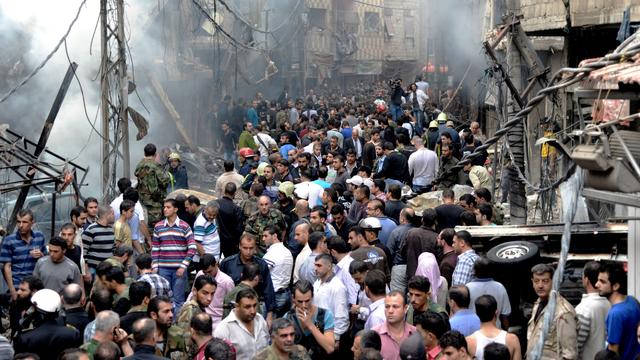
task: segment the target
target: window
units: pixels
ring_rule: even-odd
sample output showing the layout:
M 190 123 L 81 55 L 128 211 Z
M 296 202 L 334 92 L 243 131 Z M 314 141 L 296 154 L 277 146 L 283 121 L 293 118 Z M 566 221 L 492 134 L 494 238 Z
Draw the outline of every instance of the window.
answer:
M 310 27 L 315 27 L 323 29 L 326 27 L 326 9 L 314 8 L 310 8 L 309 11 L 309 23 Z
M 411 38 L 411 39 L 415 38 L 415 20 L 413 16 L 409 16 L 404 18 L 404 26 L 405 38 Z
M 364 19 L 364 32 L 367 33 L 376 33 L 380 32 L 380 18 L 378 13 L 376 12 L 365 12 Z

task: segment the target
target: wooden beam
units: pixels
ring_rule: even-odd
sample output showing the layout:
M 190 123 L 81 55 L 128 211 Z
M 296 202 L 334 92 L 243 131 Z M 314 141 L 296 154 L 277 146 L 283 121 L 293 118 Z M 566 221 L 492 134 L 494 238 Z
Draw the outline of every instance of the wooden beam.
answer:
M 162 103 L 165 107 L 168 112 L 175 123 L 178 131 L 187 145 L 192 149 L 196 149 L 196 147 L 189 135 L 179 114 L 170 100 L 168 95 L 161 84 L 154 75 L 147 71 L 147 75 L 150 80 L 152 86 Z

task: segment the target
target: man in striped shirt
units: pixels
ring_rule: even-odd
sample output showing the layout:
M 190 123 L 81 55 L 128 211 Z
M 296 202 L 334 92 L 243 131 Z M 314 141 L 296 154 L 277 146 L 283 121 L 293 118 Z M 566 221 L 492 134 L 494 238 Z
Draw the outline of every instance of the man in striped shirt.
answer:
M 200 212 L 195 221 L 193 230 L 197 248 L 197 253 L 194 257 L 193 261 L 197 263 L 204 254 L 212 254 L 216 258 L 216 262 L 220 260 L 220 238 L 218 232 L 218 223 L 217 218 L 220 206 L 217 200 L 212 200 L 206 204 L 204 210 Z
M 168 280 L 171 286 L 174 295 L 173 299 L 174 303 L 174 313 L 178 312 L 185 300 L 185 291 L 187 280 L 187 269 L 191 262 L 196 252 L 196 243 L 191 229 L 185 221 L 179 219 L 177 215 L 178 210 L 176 201 L 173 199 L 166 199 L 163 204 L 163 212 L 165 219 L 160 221 L 155 225 L 153 233 L 151 254 L 153 259 L 152 266 L 153 270 Z
M 32 274 L 39 258 L 47 255 L 44 236 L 41 232 L 32 230 L 34 219 L 32 211 L 27 209 L 18 211 L 16 225 L 17 231 L 6 236 L 2 242 L 2 247 L 0 253 L 0 261 L 3 265 L 3 274 L 13 300 L 17 299 L 17 289 L 23 278 Z
M 83 251 L 87 269 L 85 273 L 94 275 L 97 267 L 102 261 L 106 260 L 112 256 L 115 240 L 114 232 L 112 226 L 115 220 L 114 210 L 108 205 L 102 205 L 98 207 L 98 216 L 97 220 L 86 228 L 82 233 Z

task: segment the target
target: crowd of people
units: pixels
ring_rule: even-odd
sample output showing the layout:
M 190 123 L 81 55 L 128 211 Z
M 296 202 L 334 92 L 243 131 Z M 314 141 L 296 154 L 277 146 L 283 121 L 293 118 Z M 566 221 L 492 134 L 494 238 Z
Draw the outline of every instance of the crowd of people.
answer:
M 540 350 L 544 359 L 633 359 L 640 351 L 637 334 L 640 306 L 627 292 L 625 269 L 618 263 L 587 262 L 582 279 L 586 294 L 576 309 L 560 295 L 552 292 L 553 266 L 539 263 L 531 269 L 531 284 L 537 296 L 524 340 L 509 332 L 512 310 L 508 290 L 493 278 L 495 269 L 489 259 L 474 250 L 475 241 L 467 230 L 454 231 L 457 225 L 496 226 L 498 219 L 483 155 L 459 172 L 448 171 L 460 158 L 480 145 L 483 138 L 477 122 L 458 132 L 442 113 L 432 120 L 426 109 L 430 96 L 421 82 L 403 88 L 401 82 L 392 82 L 386 100 L 352 107 L 350 101 L 339 101 L 327 108 L 323 99 L 312 94 L 298 101 L 273 102 L 273 109 L 263 111 L 267 103 L 259 96 L 246 111 L 241 133 L 236 136 L 235 123 L 223 122 L 219 150 L 224 159 L 224 172 L 211 187 L 218 199 L 203 203 L 195 195 L 168 196 L 168 191 L 188 187 L 188 175 L 177 154 L 169 154 L 169 167 L 162 166 L 155 145 L 147 144 L 133 179 L 118 179 L 119 196 L 107 204 L 90 197 L 70 212 L 69 222 L 59 229 L 59 235 L 46 241 L 43 234 L 33 229 L 34 215 L 28 208 L 17 213 L 17 230 L 3 238 L 0 259 L 9 291 L 7 337 L 0 337 L 0 359 L 147 359 L 365 359 L 520 359 Z M 416 192 L 442 190 L 442 204 L 417 213 L 403 198 L 404 187 Z M 469 184 L 475 190 L 457 199 L 452 188 L 457 184 Z M 541 349 L 534 350 L 542 334 L 546 335 Z M 545 330 L 544 320 L 550 311 L 551 326 Z

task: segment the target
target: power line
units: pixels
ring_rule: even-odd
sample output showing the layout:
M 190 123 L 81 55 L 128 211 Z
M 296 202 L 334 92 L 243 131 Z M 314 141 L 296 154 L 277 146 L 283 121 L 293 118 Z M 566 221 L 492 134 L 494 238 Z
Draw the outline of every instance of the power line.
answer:
M 35 76 L 48 62 L 59 49 L 66 39 L 75 23 L 79 17 L 82 8 L 87 0 L 83 0 L 78 9 L 74 18 L 70 24 L 65 34 L 59 41 L 55 47 L 47 56 L 38 67 L 37 67 L 21 82 L 7 93 L 0 99 L 0 103 L 4 102 L 19 89 L 23 86 Z
M 416 9 L 406 8 L 402 8 L 390 7 L 381 5 L 373 4 L 358 0 L 352 0 L 353 2 L 358 4 L 363 5 L 369 6 L 377 8 L 393 10 L 403 10 L 401 11 L 408 10 L 414 10 Z
M 250 22 L 245 19 L 233 9 L 223 0 L 214 0 L 214 5 L 219 1 L 226 9 L 246 26 L 252 30 L 260 33 L 267 34 L 272 34 L 276 32 L 287 25 L 291 20 L 292 16 L 296 13 L 299 7 L 302 3 L 302 0 L 298 0 L 292 11 L 287 16 L 283 22 L 275 28 L 270 30 L 264 30 L 254 27 Z
M 264 53 L 264 50 L 253 47 L 245 44 L 239 41 L 221 27 L 217 22 L 202 6 L 197 0 L 192 0 L 192 2 L 206 17 L 214 26 L 216 30 L 223 34 L 235 47 L 240 47 L 244 49 Z

